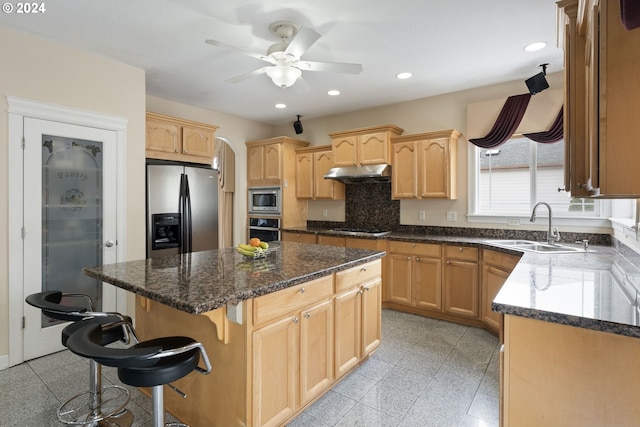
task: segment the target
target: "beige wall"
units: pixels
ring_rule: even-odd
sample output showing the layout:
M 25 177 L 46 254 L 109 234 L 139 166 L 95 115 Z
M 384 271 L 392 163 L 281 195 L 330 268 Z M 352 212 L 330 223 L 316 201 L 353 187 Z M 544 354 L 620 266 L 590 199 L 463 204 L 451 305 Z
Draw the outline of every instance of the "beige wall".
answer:
M 216 137 L 222 137 L 228 140 L 235 153 L 236 169 L 236 190 L 234 194 L 234 216 L 233 237 L 234 245 L 246 241 L 246 194 L 247 186 L 246 171 L 247 167 L 246 162 L 247 157 L 245 141 L 268 138 L 274 136 L 274 130 L 272 126 L 241 118 L 182 104 L 151 96 L 147 96 L 147 111 L 164 114 L 214 125 L 219 127 L 216 132 Z
M 401 224 L 436 226 L 507 228 L 506 224 L 486 224 L 467 221 L 467 151 L 470 144 L 467 140 L 467 105 L 485 105 L 488 100 L 493 111 L 489 114 L 496 118 L 502 105 L 500 101 L 493 101 L 528 92 L 524 81 L 514 81 L 496 85 L 367 109 L 344 114 L 323 117 L 315 119 L 302 119 L 303 123 L 304 133 L 296 137 L 308 141 L 313 145 L 322 145 L 331 143 L 328 133 L 336 131 L 390 123 L 403 128 L 405 134 L 434 131 L 455 128 L 463 133 L 458 143 L 458 200 L 401 200 Z M 344 220 L 344 202 L 320 201 L 309 201 L 309 219 L 318 221 L 331 220 Z M 535 96 L 530 102 L 539 110 L 539 100 L 535 97 L 548 96 L 550 101 L 547 117 L 550 126 L 558 111 L 559 101 L 563 86 L 563 73 L 554 73 L 547 76 L 550 86 L 549 95 L 544 92 Z M 292 124 L 287 124 L 276 127 L 276 134 L 280 135 L 295 136 Z M 526 223 L 521 228 L 545 230 L 546 224 L 530 224 Z M 446 222 L 446 214 L 449 210 L 457 213 L 457 222 Z M 419 210 L 426 211 L 426 221 L 420 221 L 418 215 Z M 322 209 L 328 209 L 328 217 L 322 217 Z M 607 232 L 611 230 L 592 229 L 584 231 Z
M 4 200 L 0 204 L 0 314 L 0 357 L 8 353 L 8 288 L 15 285 L 8 283 L 8 187 L 7 164 L 8 160 L 7 95 L 57 105 L 116 116 L 128 119 L 127 140 L 127 205 L 128 209 L 126 245 L 128 259 L 145 257 L 144 216 L 135 214 L 144 210 L 144 169 L 140 167 L 144 162 L 144 144 L 145 78 L 144 71 L 97 56 L 70 49 L 47 41 L 0 27 L 0 56 L 2 63 L 0 67 L 0 167 L 0 197 Z

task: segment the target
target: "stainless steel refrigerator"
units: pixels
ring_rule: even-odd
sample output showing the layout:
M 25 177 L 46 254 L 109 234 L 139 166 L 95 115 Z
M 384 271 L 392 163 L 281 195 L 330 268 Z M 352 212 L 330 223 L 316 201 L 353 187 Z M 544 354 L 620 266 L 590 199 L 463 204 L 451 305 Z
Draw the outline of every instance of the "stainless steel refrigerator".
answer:
M 215 249 L 218 247 L 218 173 L 210 167 L 152 160 L 148 159 L 146 168 L 147 258 L 156 258 L 167 255 Z

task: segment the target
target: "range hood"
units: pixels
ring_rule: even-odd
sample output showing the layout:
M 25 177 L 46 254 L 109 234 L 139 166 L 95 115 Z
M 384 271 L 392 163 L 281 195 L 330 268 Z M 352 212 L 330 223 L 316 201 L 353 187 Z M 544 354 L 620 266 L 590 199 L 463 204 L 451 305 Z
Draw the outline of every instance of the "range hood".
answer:
M 380 164 L 378 165 L 351 166 L 331 168 L 324 177 L 326 179 L 334 179 L 346 183 L 359 183 L 390 182 L 391 178 L 390 170 L 390 166 L 385 164 Z

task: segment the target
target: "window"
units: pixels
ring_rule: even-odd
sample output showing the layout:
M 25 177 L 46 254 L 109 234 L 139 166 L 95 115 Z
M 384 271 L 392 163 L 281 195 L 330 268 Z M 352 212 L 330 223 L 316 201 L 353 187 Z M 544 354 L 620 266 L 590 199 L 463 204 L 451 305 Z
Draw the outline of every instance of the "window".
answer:
M 514 136 L 510 140 L 498 147 L 492 149 L 474 148 L 476 159 L 476 199 L 475 214 L 490 216 L 529 216 L 536 202 L 545 201 L 552 206 L 554 217 L 587 217 L 591 218 L 600 216 L 600 204 L 597 200 L 586 198 L 572 198 L 564 189 L 564 160 L 565 146 L 564 141 L 548 144 L 537 143 L 521 136 Z

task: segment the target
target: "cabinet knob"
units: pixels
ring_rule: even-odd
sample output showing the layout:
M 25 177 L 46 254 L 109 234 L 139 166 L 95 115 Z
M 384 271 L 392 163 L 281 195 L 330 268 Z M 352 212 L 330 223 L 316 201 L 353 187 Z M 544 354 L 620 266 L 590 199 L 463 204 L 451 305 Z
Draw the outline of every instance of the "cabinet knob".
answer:
M 411 260 L 411 257 L 409 256 L 408 255 L 407 260 Z
M 461 248 L 460 246 L 459 251 L 462 252 L 463 250 L 462 246 Z
M 446 264 L 449 265 L 450 263 L 450 261 L 446 261 Z
M 363 291 L 361 287 L 359 290 L 358 288 L 357 294 L 361 295 L 362 293 L 363 295 Z
M 415 243 L 412 243 L 411 246 L 414 247 L 415 247 Z
M 305 312 L 303 316 L 307 319 L 309 319 L 311 317 L 310 313 L 307 312 L 306 314 Z
M 366 272 L 367 271 L 366 267 L 362 267 L 361 270 L 361 271 Z
M 183 150 L 183 153 L 187 154 L 189 152 L 187 150 Z
M 297 324 L 299 322 L 299 318 L 298 317 L 294 317 L 292 320 L 293 323 Z
M 305 288 L 303 287 L 299 289 L 300 294 L 301 293 L 304 293 L 305 292 Z
M 416 261 L 420 261 L 420 258 L 418 257 L 416 257 Z
M 370 288 L 366 286 L 362 286 L 361 289 L 365 291 L 369 291 L 370 289 Z
M 173 150 L 176 152 L 174 153 L 179 153 L 179 150 L 177 149 Z

